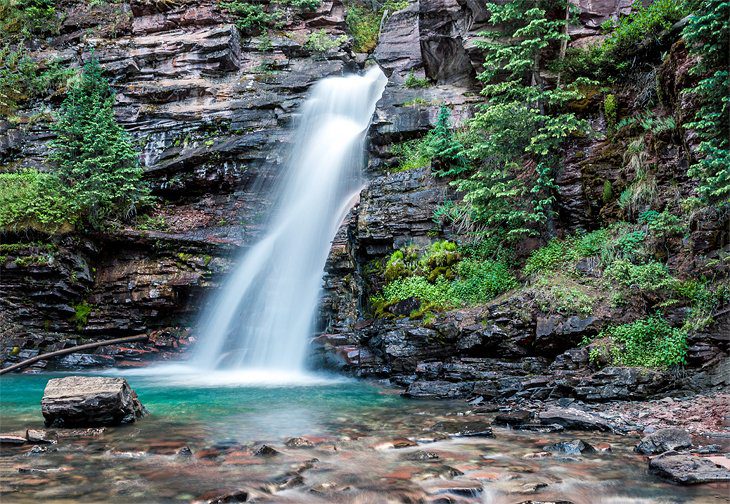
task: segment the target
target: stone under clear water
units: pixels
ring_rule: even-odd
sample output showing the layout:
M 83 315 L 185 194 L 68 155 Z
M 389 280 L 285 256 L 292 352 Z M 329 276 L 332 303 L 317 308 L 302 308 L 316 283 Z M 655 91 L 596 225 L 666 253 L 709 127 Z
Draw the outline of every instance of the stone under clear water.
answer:
M 647 474 L 645 458 L 632 451 L 634 439 L 598 433 L 541 434 L 494 428 L 494 438 L 452 438 L 431 429 L 440 422 L 490 422 L 494 414 L 470 414 L 470 406 L 462 402 L 427 402 L 406 400 L 388 390 L 366 383 L 323 377 L 306 385 L 229 386 L 185 384 L 168 376 L 131 376 L 126 376 L 151 414 L 129 427 L 108 429 L 98 436 L 62 441 L 34 454 L 32 446 L 3 447 L 0 462 L 0 500 L 4 502 L 109 502 L 142 503 L 203 501 L 236 490 L 246 491 L 257 502 L 330 503 L 418 502 L 448 496 L 454 502 L 513 504 L 529 500 L 549 501 L 562 499 L 577 503 L 727 503 L 728 485 L 677 487 Z M 29 428 L 41 429 L 40 400 L 49 374 L 4 377 L 0 397 L 0 424 L 4 432 Z M 577 438 L 589 443 L 611 443 L 612 453 L 535 457 L 545 445 Z M 315 446 L 308 448 L 287 447 L 286 441 L 293 437 L 303 437 Z M 262 444 L 279 453 L 267 456 Z M 193 456 L 177 453 L 188 446 Z

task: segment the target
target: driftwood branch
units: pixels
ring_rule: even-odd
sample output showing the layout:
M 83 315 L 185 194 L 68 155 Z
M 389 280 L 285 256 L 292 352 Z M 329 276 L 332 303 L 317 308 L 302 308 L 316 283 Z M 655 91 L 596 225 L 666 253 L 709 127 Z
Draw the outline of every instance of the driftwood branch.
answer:
M 114 339 L 80 345 L 60 350 L 39 355 L 2 369 L 0 369 L 0 375 L 2 375 L 28 366 L 36 362 L 85 350 L 97 348 L 103 346 L 147 340 L 148 335 L 139 335 L 135 336 Z

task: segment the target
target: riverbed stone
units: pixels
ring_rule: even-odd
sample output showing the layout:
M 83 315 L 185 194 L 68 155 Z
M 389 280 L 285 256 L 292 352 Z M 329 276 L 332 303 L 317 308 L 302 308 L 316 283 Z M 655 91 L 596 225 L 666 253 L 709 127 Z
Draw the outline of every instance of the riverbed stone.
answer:
M 717 464 L 708 458 L 682 454 L 675 452 L 668 452 L 661 455 L 656 456 L 649 461 L 649 471 L 654 474 L 679 484 L 686 485 L 715 482 L 730 482 L 730 470 L 722 466 Z
M 639 444 L 635 447 L 635 451 L 647 455 L 651 455 L 663 453 L 668 451 L 684 449 L 692 446 L 691 438 L 688 432 L 682 429 L 674 428 L 668 428 L 664 429 L 660 429 L 655 432 L 650 434 L 642 439 Z
M 477 421 L 462 422 L 452 421 L 443 421 L 435 424 L 430 430 L 447 434 L 454 437 L 494 437 L 494 435 L 491 428 L 487 422 Z
M 41 404 L 46 426 L 61 427 L 85 427 L 110 426 L 133 423 L 147 413 L 126 380 L 121 378 L 70 376 L 69 377 L 50 379 L 46 386 Z
M 611 428 L 609 422 L 596 414 L 574 408 L 567 408 L 551 407 L 539 413 L 538 416 L 540 422 L 547 425 L 552 424 L 558 424 L 568 429 L 609 431 Z
M 570 454 L 575 455 L 580 454 L 595 453 L 596 449 L 591 445 L 579 439 L 574 439 L 576 440 L 555 443 L 543 447 L 543 450 L 547 452 L 555 452 L 565 454 Z

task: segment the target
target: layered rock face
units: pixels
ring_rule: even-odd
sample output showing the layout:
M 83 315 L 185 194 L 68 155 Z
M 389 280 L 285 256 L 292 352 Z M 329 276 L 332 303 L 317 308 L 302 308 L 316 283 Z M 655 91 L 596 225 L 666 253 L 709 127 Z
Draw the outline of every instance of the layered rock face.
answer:
M 74 344 L 81 338 L 102 339 L 151 331 L 154 346 L 109 348 L 69 363 L 138 365 L 146 358 L 165 358 L 195 340 L 188 328 L 205 305 L 206 296 L 234 264 L 236 253 L 257 237 L 279 178 L 291 127 L 308 88 L 321 77 L 358 70 L 367 58 L 344 50 L 322 56 L 309 52 L 303 44 L 310 32 L 322 28 L 334 36 L 345 32 L 344 7 L 339 1 L 324 1 L 316 12 L 286 19 L 285 30 L 266 39 L 241 35 L 213 0 L 162 1 L 134 0 L 129 4 L 70 6 L 61 34 L 39 52 L 76 65 L 92 46 L 117 90 L 117 115 L 139 145 L 145 174 L 161 202 L 147 221 L 102 235 L 62 238 L 50 249 L 39 246 L 40 237 L 6 236 L 27 245 L 0 254 L 0 339 L 5 359 L 11 361 Z M 468 0 L 418 0 L 385 18 L 373 58 L 390 77 L 371 124 L 367 185 L 333 242 L 325 275 L 314 361 L 364 377 L 389 378 L 413 397 L 543 398 L 569 396 L 590 400 L 632 399 L 660 393 L 678 384 L 668 373 L 616 368 L 590 371 L 587 350 L 575 347 L 586 336 L 593 336 L 608 323 L 629 320 L 629 312 L 603 311 L 586 317 L 542 313 L 528 294 L 510 294 L 485 306 L 439 315 L 436 320 L 370 320 L 368 299 L 380 286 L 370 284 L 369 263 L 407 244 L 425 245 L 454 234 L 433 221 L 433 212 L 446 200 L 459 198 L 446 181 L 432 177 L 428 168 L 391 174 L 393 144 L 423 136 L 434 124 L 440 104 L 449 104 L 456 125 L 471 117 L 478 95 L 482 56 L 474 43 L 488 16 L 482 4 Z M 618 193 L 637 176 L 620 169 L 629 139 L 607 140 L 605 118 L 598 112 L 589 118 L 599 135 L 572 143 L 557 176 L 560 233 L 591 229 L 599 220 L 615 216 L 617 209 L 601 202 L 606 183 Z M 0 124 L 0 163 L 45 168 L 46 143 L 50 136 L 47 123 Z M 730 381 L 726 367 L 712 367 L 727 350 L 727 334 L 713 330 L 690 341 L 689 364 L 708 367 L 695 376 L 694 386 L 726 386 Z M 681 91 L 689 82 L 687 51 L 679 44 L 668 48 L 666 63 L 641 75 L 659 83 L 667 106 L 681 112 L 687 104 Z M 716 254 L 727 241 L 728 217 L 707 212 L 695 215 L 684 263 L 671 266 L 693 271 L 695 254 Z M 570 27 L 571 45 L 588 44 L 600 35 L 600 23 L 630 11 L 630 1 L 579 1 L 581 24 Z M 686 161 L 673 137 L 654 137 L 655 163 L 680 192 L 686 190 Z M 426 88 L 410 88 L 405 84 L 411 75 L 434 83 Z M 582 106 L 601 111 L 597 95 Z M 628 83 L 621 102 L 636 98 Z
M 160 2 L 134 0 L 130 3 L 107 5 L 69 4 L 60 34 L 36 51 L 39 57 L 58 60 L 63 65 L 77 66 L 94 51 L 117 93 L 115 112 L 141 150 L 141 162 L 159 204 L 147 220 L 138 220 L 138 225 L 91 235 L 69 235 L 46 246 L 46 236 L 3 236 L 3 242 L 12 245 L 0 253 L 0 338 L 4 357 L 14 360 L 77 343 L 79 337 L 98 339 L 154 331 L 160 342 L 146 354 L 139 348 L 116 348 L 103 351 L 129 363 L 148 357 L 157 359 L 166 351 L 184 347 L 191 341 L 183 328 L 194 323 L 209 290 L 216 287 L 239 249 L 255 238 L 267 213 L 273 186 L 278 182 L 294 117 L 311 84 L 324 77 L 358 69 L 351 54 L 342 50 L 318 56 L 303 48 L 309 34 L 317 28 L 338 36 L 344 31 L 344 8 L 339 1 L 324 1 L 317 11 L 296 16 L 288 12 L 283 30 L 268 40 L 258 37 L 243 37 L 215 1 L 186 1 Z M 51 137 L 48 122 L 27 120 L 37 110 L 30 110 L 17 123 L 0 122 L 0 163 L 16 168 L 29 167 L 47 170 L 47 142 Z M 108 363 L 97 359 L 89 364 Z

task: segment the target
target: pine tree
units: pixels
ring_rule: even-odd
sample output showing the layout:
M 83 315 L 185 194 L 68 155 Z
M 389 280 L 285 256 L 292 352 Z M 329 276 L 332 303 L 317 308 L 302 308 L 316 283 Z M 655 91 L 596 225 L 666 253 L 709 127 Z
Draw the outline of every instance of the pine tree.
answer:
M 137 208 L 149 199 L 149 189 L 142 179 L 143 172 L 128 135 L 115 119 L 113 110 L 114 96 L 97 60 L 93 59 L 84 66 L 79 83 L 71 88 L 61 106 L 53 129 L 57 136 L 53 142 L 51 159 L 57 164 L 57 174 L 63 184 L 65 195 L 75 206 L 82 218 L 94 227 L 99 227 L 106 219 L 119 217 L 126 218 L 135 212 Z
M 467 162 L 462 152 L 464 148 L 456 138 L 452 129 L 450 121 L 450 112 L 449 108 L 445 106 L 441 106 L 436 124 L 429 134 L 429 149 L 432 159 L 432 172 L 437 176 L 445 177 L 450 176 L 456 176 L 467 170 Z
M 692 54 L 698 56 L 698 63 L 692 70 L 693 74 L 701 77 L 699 83 L 688 91 L 700 98 L 701 106 L 692 122 L 686 126 L 695 129 L 701 141 L 699 148 L 700 159 L 691 168 L 689 173 L 700 180 L 699 191 L 704 200 L 711 204 L 724 205 L 730 204 L 730 2 L 721 0 L 702 0 L 683 32 L 683 36 Z
M 554 176 L 559 165 L 558 156 L 561 145 L 572 133 L 588 129 L 587 122 L 563 110 L 566 103 L 583 97 L 577 86 L 589 83 L 583 79 L 567 84 L 545 82 L 543 76 L 550 61 L 546 54 L 561 54 L 560 47 L 568 37 L 565 28 L 570 19 L 570 5 L 563 0 L 514 0 L 503 4 L 489 3 L 491 29 L 480 33 L 481 39 L 476 43 L 485 53 L 484 71 L 477 77 L 484 83 L 482 94 L 487 99 L 470 123 L 479 138 L 470 145 L 467 154 L 480 166 L 471 176 L 458 182 L 456 188 L 466 192 L 465 200 L 473 220 L 487 228 L 504 232 L 507 238 L 515 239 L 528 234 L 536 234 L 545 224 L 550 232 L 555 196 Z

